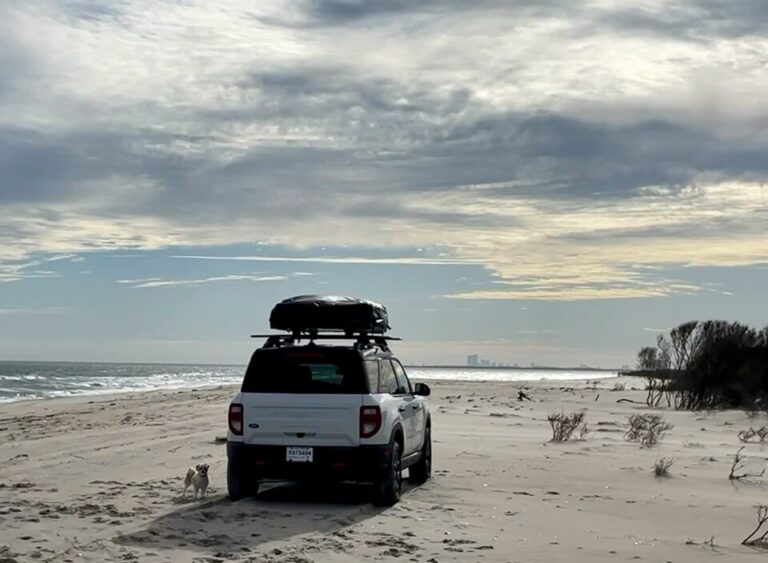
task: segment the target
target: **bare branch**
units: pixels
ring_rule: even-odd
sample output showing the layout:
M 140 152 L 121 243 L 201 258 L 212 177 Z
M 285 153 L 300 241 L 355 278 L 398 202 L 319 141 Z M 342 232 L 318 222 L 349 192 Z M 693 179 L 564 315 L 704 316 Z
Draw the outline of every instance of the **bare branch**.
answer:
M 743 480 L 755 478 L 761 478 L 765 473 L 765 467 L 759 474 L 755 473 L 749 473 L 745 466 L 744 459 L 741 455 L 741 453 L 744 449 L 744 445 L 735 453 L 734 459 L 728 478 L 731 480 Z
M 768 521 L 768 506 L 762 505 L 757 506 L 757 524 L 755 528 L 741 543 L 744 545 L 750 545 L 755 546 L 768 547 L 768 529 L 763 529 L 764 524 Z M 762 530 L 762 534 L 758 535 L 761 532 Z
M 551 442 L 561 442 L 570 440 L 574 435 L 577 430 L 579 430 L 579 438 L 583 439 L 588 430 L 585 420 L 586 415 L 585 411 L 577 411 L 567 415 L 564 413 L 554 413 L 549 415 L 547 419 L 551 425 L 553 434 Z

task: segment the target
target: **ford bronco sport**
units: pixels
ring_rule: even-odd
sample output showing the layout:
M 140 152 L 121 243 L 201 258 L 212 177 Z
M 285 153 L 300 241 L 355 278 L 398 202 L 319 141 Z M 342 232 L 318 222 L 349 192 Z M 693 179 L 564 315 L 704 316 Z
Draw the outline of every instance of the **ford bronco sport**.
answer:
M 241 388 L 229 406 L 227 451 L 228 459 L 227 477 L 229 497 L 234 500 L 257 494 L 260 483 L 267 481 L 326 480 L 372 483 L 374 504 L 393 505 L 400 499 L 403 470 L 409 469 L 409 481 L 419 484 L 430 479 L 432 461 L 430 412 L 425 397 L 431 394 L 428 385 L 411 383 L 401 363 L 392 353 L 388 345 L 386 310 L 378 304 L 349 298 L 303 296 L 284 301 L 273 308 L 270 327 L 289 330 L 290 334 L 267 335 L 266 344 L 254 352 L 246 371 Z M 327 341 L 348 341 L 342 344 L 328 345 Z

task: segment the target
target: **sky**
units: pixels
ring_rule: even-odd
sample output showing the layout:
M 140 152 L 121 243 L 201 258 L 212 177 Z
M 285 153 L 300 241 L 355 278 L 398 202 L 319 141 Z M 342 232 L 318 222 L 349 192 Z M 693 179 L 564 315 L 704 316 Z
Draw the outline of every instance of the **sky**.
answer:
M 768 325 L 768 96 L 768 3 L 761 0 L 608 1 L 540 0 L 283 0 L 212 2 L 197 0 L 5 0 L 0 3 L 0 359 L 244 363 L 257 342 L 248 335 L 267 330 L 271 305 L 294 294 L 341 294 L 373 299 L 388 307 L 399 356 L 407 363 L 464 364 L 469 353 L 502 363 L 615 367 L 634 364 L 637 350 L 684 320 L 727 319 L 760 327 Z

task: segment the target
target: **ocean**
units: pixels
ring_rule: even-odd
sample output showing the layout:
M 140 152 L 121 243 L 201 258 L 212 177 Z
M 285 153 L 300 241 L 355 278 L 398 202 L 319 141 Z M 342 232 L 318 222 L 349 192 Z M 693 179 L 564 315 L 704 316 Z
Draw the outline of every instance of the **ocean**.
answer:
M 43 399 L 83 395 L 94 395 L 121 392 L 215 386 L 240 383 L 245 369 L 242 365 L 141 364 L 127 363 L 22 362 L 0 361 L 0 403 L 32 399 Z M 617 372 L 590 370 L 513 369 L 498 368 L 490 369 L 424 367 L 409 367 L 409 377 L 419 380 L 498 381 L 589 380 L 615 377 Z

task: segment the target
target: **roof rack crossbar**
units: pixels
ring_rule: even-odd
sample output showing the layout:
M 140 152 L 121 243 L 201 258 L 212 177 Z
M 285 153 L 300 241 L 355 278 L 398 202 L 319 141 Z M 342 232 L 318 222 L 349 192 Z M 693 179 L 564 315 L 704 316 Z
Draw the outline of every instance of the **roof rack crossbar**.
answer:
M 400 337 L 371 334 L 365 332 L 351 333 L 348 332 L 343 334 L 335 333 L 319 332 L 315 330 L 305 331 L 294 331 L 289 334 L 254 334 L 250 336 L 253 338 L 267 338 L 264 348 L 273 348 L 288 345 L 292 345 L 302 340 L 308 340 L 310 343 L 316 340 L 356 340 L 355 348 L 360 349 L 365 349 L 377 346 L 386 351 L 390 351 L 387 341 L 400 341 Z

